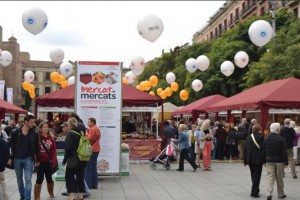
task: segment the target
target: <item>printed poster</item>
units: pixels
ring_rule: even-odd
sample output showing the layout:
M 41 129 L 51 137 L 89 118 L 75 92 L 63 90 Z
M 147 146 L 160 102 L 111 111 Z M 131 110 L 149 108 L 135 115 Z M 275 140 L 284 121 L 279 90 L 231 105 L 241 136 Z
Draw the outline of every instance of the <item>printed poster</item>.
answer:
M 7 102 L 13 104 L 13 88 L 7 88 Z
M 121 129 L 122 95 L 122 68 L 120 62 L 102 62 L 80 61 L 77 64 L 76 76 L 75 103 L 75 111 L 82 119 L 85 125 L 87 125 L 88 118 L 93 117 L 96 119 L 96 124 L 99 128 L 101 132 L 101 138 L 100 142 L 101 150 L 98 157 L 97 166 L 98 173 L 103 174 L 120 173 L 121 141 Z
M 0 80 L 0 99 L 4 100 L 4 90 L 5 80 Z

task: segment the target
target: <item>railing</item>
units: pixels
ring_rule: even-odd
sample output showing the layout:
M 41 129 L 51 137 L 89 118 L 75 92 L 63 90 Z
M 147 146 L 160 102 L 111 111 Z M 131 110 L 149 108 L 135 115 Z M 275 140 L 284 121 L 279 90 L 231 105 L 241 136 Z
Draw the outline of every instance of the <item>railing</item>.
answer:
M 249 4 L 243 8 L 242 9 L 240 12 L 240 14 L 242 17 L 246 14 L 252 9 L 257 6 L 257 5 L 256 1 L 249 1 Z
M 234 25 L 233 20 L 229 20 L 228 25 L 228 27 L 232 27 Z
M 239 15 L 235 15 L 234 18 L 234 23 L 235 23 L 240 20 L 240 16 Z

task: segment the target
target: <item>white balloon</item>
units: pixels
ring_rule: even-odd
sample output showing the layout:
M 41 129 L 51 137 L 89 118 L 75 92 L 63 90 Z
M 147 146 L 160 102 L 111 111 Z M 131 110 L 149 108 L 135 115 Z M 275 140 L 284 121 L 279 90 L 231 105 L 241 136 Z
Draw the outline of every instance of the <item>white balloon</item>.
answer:
M 257 46 L 261 47 L 265 45 L 272 39 L 273 35 L 273 31 L 272 27 L 269 22 L 268 22 L 264 20 L 257 20 L 250 25 L 248 32 L 249 37 L 252 42 L 253 43 Z
M 197 92 L 201 90 L 203 87 L 202 81 L 198 79 L 195 79 L 192 83 L 192 89 Z
M 64 77 L 68 77 L 72 74 L 73 70 L 73 68 L 72 64 L 71 64 L 68 62 L 63 62 L 60 66 L 60 74 L 64 76 Z
M 5 67 L 11 64 L 12 60 L 12 54 L 8 51 L 0 51 L 0 64 Z
M 224 75 L 228 77 L 229 76 L 234 72 L 234 66 L 232 62 L 228 61 L 224 61 L 221 65 L 221 71 Z
M 133 83 L 136 79 L 136 75 L 131 71 L 128 71 L 125 75 L 125 77 L 129 84 Z
M 206 71 L 208 69 L 210 62 L 207 56 L 203 55 L 200 55 L 196 60 L 196 66 L 199 70 L 204 71 Z
M 247 65 L 249 61 L 249 57 L 247 53 L 243 51 L 239 51 L 238 54 L 237 52 L 234 58 L 234 61 L 237 66 L 241 68 L 244 68 L 246 65 L 247 67 Z
M 72 76 L 68 78 L 68 85 L 71 85 L 75 83 L 75 76 Z
M 31 33 L 35 35 L 36 35 L 42 32 L 46 27 L 48 23 L 48 19 L 47 15 L 42 9 L 38 8 L 33 8 L 24 12 L 22 18 L 22 22 L 25 29 Z
M 185 65 L 186 69 L 191 73 L 195 72 L 197 69 L 196 63 L 196 59 L 192 58 L 190 58 L 186 61 Z
M 162 33 L 164 28 L 162 20 L 157 16 L 152 14 L 150 14 L 140 19 L 137 25 L 137 28 L 140 35 L 145 39 L 151 42 L 155 42 L 160 36 Z
M 34 80 L 35 76 L 33 72 L 31 71 L 26 71 L 24 74 L 24 79 L 25 81 L 30 83 Z
M 176 78 L 175 74 L 172 72 L 168 72 L 170 73 L 167 73 L 166 77 L 166 81 L 170 84 L 173 84 L 171 83 L 175 82 Z
M 138 76 L 144 71 L 145 61 L 143 57 L 142 56 L 138 56 L 132 59 L 131 60 L 131 69 L 133 73 L 137 76 Z
M 61 48 L 57 48 L 50 51 L 50 57 L 53 63 L 54 62 L 55 64 L 59 64 L 63 61 L 64 57 L 64 52 Z

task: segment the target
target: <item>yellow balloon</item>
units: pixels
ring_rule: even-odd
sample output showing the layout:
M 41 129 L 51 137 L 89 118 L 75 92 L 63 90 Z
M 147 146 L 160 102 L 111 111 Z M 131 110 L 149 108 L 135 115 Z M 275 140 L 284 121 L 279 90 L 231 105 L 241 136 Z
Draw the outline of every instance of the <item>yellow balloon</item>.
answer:
M 160 93 L 160 97 L 163 99 L 166 99 L 167 96 L 165 90 Z
M 123 83 L 127 85 L 129 85 L 129 83 L 125 77 L 123 77 L 122 80 Z
M 68 86 L 68 81 L 66 80 L 61 82 L 61 87 L 64 88 Z
M 162 88 L 158 88 L 157 91 L 157 93 L 160 97 L 160 93 L 164 90 Z
M 52 72 L 50 76 L 50 80 L 55 83 L 57 83 L 59 81 L 60 77 L 59 78 L 60 74 L 57 72 Z
M 136 89 L 141 90 L 141 86 L 139 84 L 138 86 L 137 84 Z
M 63 75 L 59 75 L 59 79 L 58 82 L 62 82 L 66 80 L 64 76 Z
M 188 91 L 186 90 L 181 90 L 180 93 L 180 99 L 184 101 L 186 101 L 188 99 L 189 95 Z
M 30 87 L 30 83 L 25 81 L 22 83 L 22 88 L 25 90 L 29 90 Z
M 155 96 L 155 93 L 152 91 L 150 91 L 149 94 Z
M 140 85 L 140 90 L 143 91 L 145 90 L 145 86 L 144 82 L 141 82 Z
M 177 82 L 173 82 L 171 85 L 171 87 L 172 91 L 176 92 L 178 90 L 179 86 Z
M 34 96 L 36 96 L 34 91 L 32 92 L 31 90 L 29 93 L 30 98 L 32 98 L 32 99 L 36 97 Z
M 33 93 L 35 92 L 35 86 L 33 84 L 29 84 L 29 89 L 28 90 L 30 94 L 30 92 Z
M 170 97 L 171 96 L 173 92 L 171 88 L 169 87 L 168 86 L 165 90 L 167 96 Z
M 145 91 L 146 91 L 150 90 L 151 86 L 151 82 L 149 81 L 144 81 L 144 87 Z
M 151 82 L 151 86 L 154 87 L 158 84 L 158 77 L 153 75 L 153 76 L 150 77 L 149 80 Z

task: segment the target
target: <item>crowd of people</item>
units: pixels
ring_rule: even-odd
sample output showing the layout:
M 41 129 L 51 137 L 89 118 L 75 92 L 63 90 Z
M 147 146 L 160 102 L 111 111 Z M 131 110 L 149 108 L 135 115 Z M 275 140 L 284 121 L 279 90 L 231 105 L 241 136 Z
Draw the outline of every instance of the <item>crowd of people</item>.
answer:
M 32 174 L 36 172 L 36 180 L 33 188 L 35 200 L 41 200 L 40 196 L 43 182 L 46 177 L 47 189 L 50 198 L 55 198 L 54 193 L 54 182 L 51 177 L 55 171 L 54 169 L 58 167 L 56 151 L 56 139 L 60 137 L 65 137 L 65 154 L 62 164 L 65 168 L 66 191 L 61 195 L 68 195 L 70 200 L 75 199 L 75 193 L 78 193 L 78 199 L 84 199 L 84 196 L 90 196 L 89 189 L 98 189 L 97 159 L 100 149 L 100 145 L 101 133 L 96 124 L 96 119 L 92 117 L 88 119 L 87 128 L 77 114 L 71 113 L 68 120 L 60 125 L 62 133 L 56 134 L 50 131 L 53 126 L 50 121 L 42 120 L 36 120 L 33 115 L 26 115 L 22 124 L 16 124 L 14 120 L 9 121 L 8 124 L 2 123 L 1 127 L 0 148 L 0 184 L 1 188 L 0 195 L 0 199 L 9 200 L 6 190 L 5 178 L 4 173 L 5 168 L 9 168 L 15 170 L 20 198 L 22 200 L 30 200 L 32 187 Z M 84 135 L 88 140 L 92 150 L 91 156 L 88 161 L 81 161 L 78 157 L 77 151 L 81 138 Z
M 271 200 L 275 179 L 277 183 L 278 198 L 285 198 L 283 178 L 285 175 L 284 168 L 288 166 L 291 170 L 292 176 L 295 180 L 297 177 L 295 166 L 295 161 L 298 157 L 297 153 L 299 148 L 300 129 L 295 122 L 288 118 L 285 119 L 282 127 L 279 123 L 273 123 L 269 126 L 271 132 L 267 135 L 263 135 L 261 126 L 257 123 L 256 119 L 252 119 L 249 124 L 248 119 L 242 118 L 241 123 L 236 126 L 232 123 L 228 123 L 216 121 L 213 125 L 209 119 L 204 120 L 198 119 L 194 125 L 185 121 L 180 121 L 177 126 L 173 125 L 170 121 L 165 121 L 164 133 L 165 141 L 168 145 L 172 141 L 179 145 L 179 167 L 176 171 L 184 171 L 184 158 L 188 161 L 192 167 L 194 172 L 200 167 L 204 171 L 212 171 L 211 159 L 217 159 L 221 160 L 228 159 L 230 163 L 235 159 L 243 160 L 245 166 L 249 165 L 252 183 L 251 196 L 255 198 L 260 196 L 260 189 L 259 188 L 263 165 L 266 165 L 268 182 L 267 191 L 268 195 L 266 199 Z M 201 156 L 203 160 L 202 168 L 200 164 Z

